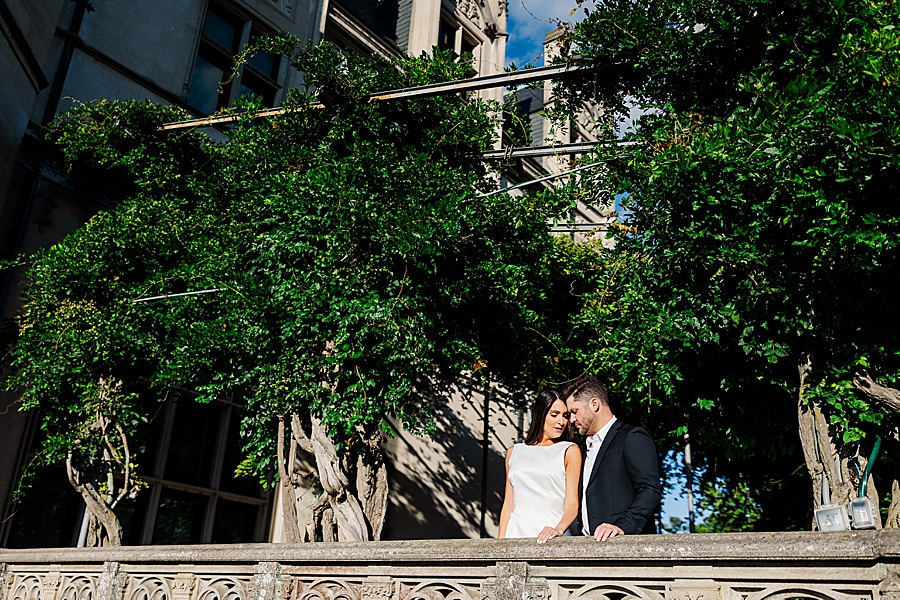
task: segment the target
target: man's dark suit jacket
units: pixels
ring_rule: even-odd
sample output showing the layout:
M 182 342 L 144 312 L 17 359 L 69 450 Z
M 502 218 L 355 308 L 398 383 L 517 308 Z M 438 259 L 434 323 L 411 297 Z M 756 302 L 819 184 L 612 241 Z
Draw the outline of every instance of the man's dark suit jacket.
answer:
M 611 427 L 600 448 L 585 493 L 580 493 L 584 489 L 583 474 L 579 483 L 580 500 L 586 503 L 591 535 L 602 522 L 616 525 L 629 535 L 653 531 L 648 526 L 653 525 L 653 517 L 661 499 L 661 488 L 657 453 L 653 440 L 645 429 L 625 424 L 618 420 Z M 581 509 L 570 530 L 573 535 L 582 535 Z

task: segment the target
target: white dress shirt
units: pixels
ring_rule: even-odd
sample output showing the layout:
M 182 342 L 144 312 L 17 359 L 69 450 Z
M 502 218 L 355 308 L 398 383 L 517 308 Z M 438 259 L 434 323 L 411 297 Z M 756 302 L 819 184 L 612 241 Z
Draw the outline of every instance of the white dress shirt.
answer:
M 583 468 L 583 483 L 581 508 L 582 528 L 583 535 L 593 535 L 593 531 L 589 531 L 589 525 L 586 498 L 586 489 L 600 448 L 611 427 L 617 420 L 614 415 L 607 424 L 596 433 L 586 438 L 586 443 L 587 453 Z

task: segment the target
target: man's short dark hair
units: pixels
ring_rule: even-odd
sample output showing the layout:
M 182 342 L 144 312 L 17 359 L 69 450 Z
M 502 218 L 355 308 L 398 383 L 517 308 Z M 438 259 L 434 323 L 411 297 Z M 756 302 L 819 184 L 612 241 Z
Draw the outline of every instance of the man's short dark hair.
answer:
M 609 406 L 609 397 L 606 388 L 596 377 L 589 375 L 583 375 L 563 386 L 561 394 L 564 399 L 571 397 L 580 402 L 586 404 L 594 397 L 598 398 L 602 404 Z

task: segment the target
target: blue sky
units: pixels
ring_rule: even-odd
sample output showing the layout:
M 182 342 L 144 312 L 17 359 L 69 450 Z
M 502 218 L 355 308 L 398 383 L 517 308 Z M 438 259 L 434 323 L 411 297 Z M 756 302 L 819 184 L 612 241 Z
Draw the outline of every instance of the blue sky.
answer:
M 509 13 L 507 28 L 510 35 L 507 45 L 506 63 L 514 62 L 518 67 L 532 62 L 536 66 L 543 66 L 543 42 L 545 35 L 556 28 L 556 20 L 569 21 L 579 20 L 584 17 L 584 11 L 578 10 L 576 14 L 570 16 L 571 11 L 577 6 L 575 0 L 509 0 Z

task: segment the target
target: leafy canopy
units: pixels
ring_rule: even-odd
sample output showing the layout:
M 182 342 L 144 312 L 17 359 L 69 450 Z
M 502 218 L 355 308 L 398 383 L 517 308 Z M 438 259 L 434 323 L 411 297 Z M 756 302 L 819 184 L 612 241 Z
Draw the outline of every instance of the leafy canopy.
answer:
M 425 396 L 443 389 L 464 370 L 487 364 L 493 378 L 517 389 L 532 381 L 550 352 L 537 332 L 552 309 L 551 278 L 544 256 L 551 242 L 545 223 L 557 207 L 549 200 L 501 195 L 480 198 L 476 192 L 497 185 L 478 156 L 493 144 L 499 107 L 456 96 L 372 103 L 365 96 L 376 91 L 463 78 L 472 64 L 440 52 L 434 58 L 370 59 L 341 54 L 327 44 L 290 54 L 293 65 L 303 72 L 308 89 L 289 93 L 282 116 L 264 119 L 245 116 L 220 139 L 194 130 L 161 133 L 158 124 L 187 118 L 179 108 L 149 104 L 101 101 L 76 108 L 58 118 L 48 133 L 76 173 L 92 167 L 130 186 L 128 195 L 55 246 L 31 256 L 11 385 L 24 385 L 26 408 L 41 407 L 47 461 L 58 460 L 88 421 L 97 382 L 102 378 L 124 382 L 119 404 L 103 408 L 132 434 L 146 417 L 137 396 L 178 385 L 199 391 L 201 401 L 231 395 L 245 404 L 243 428 L 249 459 L 244 467 L 263 476 L 274 471 L 277 419 L 288 414 L 321 418 L 342 450 L 360 449 L 363 440 L 389 429 L 385 419 L 393 416 L 415 432 L 432 428 Z M 290 52 L 291 40 L 266 40 L 270 51 Z M 136 302 L 148 297 L 202 291 L 207 293 Z M 253 112 L 257 107 L 250 98 L 239 107 Z M 312 89 L 327 106 L 316 109 Z
M 713 478 L 723 473 L 750 480 L 751 495 L 764 493 L 803 462 L 796 441 L 797 363 L 802 353 L 811 352 L 815 361 L 809 396 L 824 402 L 830 418 L 845 443 L 853 444 L 889 418 L 852 389 L 850 376 L 863 367 L 892 383 L 900 376 L 900 332 L 897 309 L 900 232 L 898 153 L 900 9 L 896 3 L 864 0 L 699 2 L 610 0 L 582 4 L 590 14 L 571 35 L 583 59 L 600 64 L 624 63 L 633 67 L 586 84 L 561 89 L 570 107 L 583 98 L 601 99 L 623 119 L 634 104 L 644 112 L 625 138 L 638 144 L 620 149 L 627 157 L 610 163 L 608 178 L 618 195 L 622 227 L 612 231 L 616 248 L 576 268 L 595 281 L 576 325 L 589 343 L 574 344 L 568 360 L 604 371 L 626 409 L 650 422 L 659 431 L 679 435 L 687 423 Z M 789 526 L 764 520 L 776 511 L 774 501 L 759 526 Z

